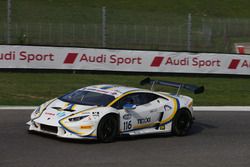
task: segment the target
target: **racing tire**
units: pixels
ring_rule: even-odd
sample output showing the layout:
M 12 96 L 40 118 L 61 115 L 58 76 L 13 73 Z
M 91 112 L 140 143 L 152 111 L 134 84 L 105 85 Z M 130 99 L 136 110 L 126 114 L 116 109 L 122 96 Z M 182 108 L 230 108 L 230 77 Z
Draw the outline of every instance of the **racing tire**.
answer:
M 106 115 L 108 116 L 104 116 L 99 123 L 97 130 L 97 137 L 98 141 L 105 143 L 113 142 L 118 133 L 118 122 L 116 116 L 112 115 Z
M 182 110 L 178 110 L 174 117 L 172 127 L 172 133 L 177 136 L 184 136 L 188 134 L 188 132 L 190 129 L 192 125 L 193 121 L 191 113 L 188 110 L 184 109 L 180 109 Z

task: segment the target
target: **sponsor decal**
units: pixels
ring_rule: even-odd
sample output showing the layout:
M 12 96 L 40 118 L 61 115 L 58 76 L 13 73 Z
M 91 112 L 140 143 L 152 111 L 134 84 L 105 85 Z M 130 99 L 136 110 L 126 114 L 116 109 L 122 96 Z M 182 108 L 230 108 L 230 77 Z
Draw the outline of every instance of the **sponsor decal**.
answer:
M 99 63 L 103 64 L 107 63 L 114 64 L 117 66 L 125 64 L 136 64 L 134 65 L 142 64 L 142 58 L 137 56 L 135 57 L 129 56 L 125 57 L 127 56 L 111 55 L 102 54 L 98 56 L 92 56 L 84 54 L 82 54 L 82 55 L 79 62 L 86 62 Z
M 149 117 L 147 118 L 141 119 L 137 119 L 138 124 L 143 124 L 150 123 L 151 122 L 151 118 Z
M 80 126 L 80 129 L 91 129 L 92 127 L 92 125 L 83 125 L 85 126 Z
M 38 53 L 32 53 L 24 50 L 19 52 L 14 51 L 10 51 L 6 53 L 0 53 L 0 61 L 13 61 L 17 60 L 24 61 L 28 63 L 35 62 L 53 62 L 55 59 L 55 55 L 51 53 L 46 54 Z
M 125 114 L 124 116 L 123 114 L 123 119 L 126 120 L 128 120 L 132 118 L 132 115 L 130 114 Z
M 55 114 L 50 112 L 45 112 L 45 115 L 54 116 L 55 116 Z
M 46 69 L 70 69 L 99 70 L 122 71 L 153 72 L 193 73 L 220 74 L 250 75 L 250 57 L 246 55 L 228 54 L 206 53 L 171 52 L 163 51 L 143 51 L 121 50 L 99 49 L 84 48 L 54 47 L 36 46 L 0 45 L 0 68 L 23 68 Z M 119 92 L 113 91 L 114 92 L 109 91 L 109 95 L 116 95 L 115 93 L 119 94 Z
M 123 130 L 126 131 L 132 129 L 132 124 L 131 120 L 129 121 L 125 121 L 123 124 Z
M 68 53 L 64 61 L 64 64 L 73 64 L 75 61 L 77 57 L 78 53 Z
M 206 67 L 220 67 L 221 65 L 221 60 L 213 58 L 214 59 L 204 59 L 197 57 L 184 57 L 180 58 L 174 57 L 165 57 L 155 56 L 150 66 L 153 67 L 160 67 L 161 65 L 172 66 L 188 66 L 201 68 Z
M 95 118 L 99 117 L 99 112 L 92 112 L 92 116 Z
M 239 67 L 242 68 L 250 68 L 250 61 L 246 60 L 241 61 L 240 59 L 232 59 L 232 61 L 230 63 L 228 67 L 228 69 L 235 70 L 239 68 Z
M 241 66 L 243 69 L 243 67 L 248 68 L 250 68 L 250 61 L 244 60 Z
M 165 57 L 160 57 L 156 56 L 152 62 L 151 65 L 151 67 L 159 67 L 161 65 L 164 58 Z
M 167 111 L 171 110 L 172 108 L 172 107 L 168 105 L 164 105 L 164 110 Z
M 11 51 L 7 53 L 0 53 L 0 60 L 7 60 L 5 61 L 12 60 L 16 60 L 16 52 L 15 51 Z
M 59 117 L 60 118 L 65 116 L 66 115 L 65 112 L 59 112 L 58 114 L 57 112 L 57 117 Z

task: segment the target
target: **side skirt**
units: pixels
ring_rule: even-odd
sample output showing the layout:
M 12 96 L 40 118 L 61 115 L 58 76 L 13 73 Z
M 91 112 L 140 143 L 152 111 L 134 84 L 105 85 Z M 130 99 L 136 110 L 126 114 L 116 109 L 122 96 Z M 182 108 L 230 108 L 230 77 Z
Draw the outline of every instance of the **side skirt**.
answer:
M 172 122 L 170 122 L 167 124 L 159 126 L 160 127 L 156 129 L 155 127 L 146 128 L 133 130 L 125 132 L 122 132 L 121 135 L 131 135 L 129 136 L 142 135 L 149 134 L 164 133 L 171 132 L 172 130 Z

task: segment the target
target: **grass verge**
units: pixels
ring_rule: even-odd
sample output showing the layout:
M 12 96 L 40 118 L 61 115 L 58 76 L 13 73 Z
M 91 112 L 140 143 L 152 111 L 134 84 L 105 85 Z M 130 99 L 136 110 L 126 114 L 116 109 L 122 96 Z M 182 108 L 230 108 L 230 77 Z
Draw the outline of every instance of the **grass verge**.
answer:
M 0 105 L 38 105 L 50 99 L 64 94 L 68 92 L 88 85 L 106 83 L 140 87 L 139 82 L 147 76 L 142 74 L 140 75 L 108 74 L 82 74 L 48 73 L 29 73 L 7 72 L 0 72 L 0 87 L 1 91 L 0 96 Z M 250 78 L 212 77 L 207 77 L 161 76 L 153 76 L 152 78 L 156 79 L 173 81 L 193 84 L 204 85 L 206 90 L 204 94 L 195 95 L 184 90 L 180 93 L 194 97 L 194 106 L 225 105 L 235 106 L 240 105 L 245 106 L 250 105 Z M 161 87 L 157 86 L 156 90 L 175 92 L 175 90 L 168 87 Z M 149 88 L 148 85 L 142 88 Z

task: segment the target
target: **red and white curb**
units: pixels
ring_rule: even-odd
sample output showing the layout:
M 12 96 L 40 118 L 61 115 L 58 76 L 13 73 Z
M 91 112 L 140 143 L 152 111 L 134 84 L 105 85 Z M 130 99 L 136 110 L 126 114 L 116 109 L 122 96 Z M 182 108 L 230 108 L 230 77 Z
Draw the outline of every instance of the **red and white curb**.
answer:
M 194 106 L 194 111 L 202 112 L 203 111 L 218 111 L 222 112 L 220 111 L 227 112 L 250 112 L 250 106 Z M 35 106 L 0 106 L 0 110 L 33 110 L 37 107 Z

